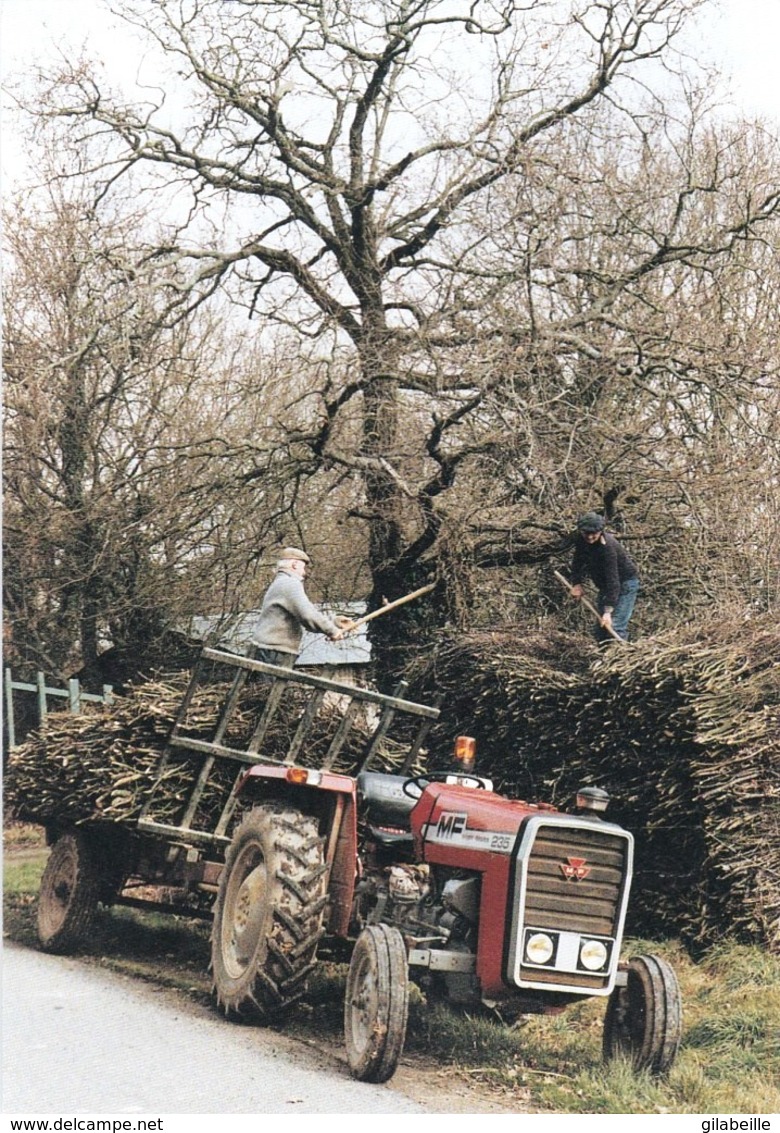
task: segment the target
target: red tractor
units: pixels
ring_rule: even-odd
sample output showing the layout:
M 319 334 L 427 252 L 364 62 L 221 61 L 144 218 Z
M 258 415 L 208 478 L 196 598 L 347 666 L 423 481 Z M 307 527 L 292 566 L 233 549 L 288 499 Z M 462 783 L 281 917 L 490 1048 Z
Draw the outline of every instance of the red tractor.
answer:
M 282 759 L 264 760 L 260 752 L 271 706 L 243 752 L 225 745 L 223 738 L 234 686 L 212 743 L 187 739 L 177 722 L 168 747 L 204 760 L 198 783 L 180 825 L 170 826 L 153 819 L 152 799 L 131 839 L 123 837 L 124 868 L 119 900 L 130 876 L 139 884 L 182 885 L 217 893 L 213 908 L 212 967 L 215 998 L 226 1015 L 271 1020 L 302 994 L 324 938 L 351 948 L 344 1013 L 348 1061 L 353 1074 L 363 1081 L 384 1082 L 395 1072 L 404 1044 L 410 981 L 458 1006 L 498 1008 L 504 1012 L 553 1014 L 585 996 L 605 999 L 604 1056 L 625 1053 L 636 1068 L 665 1073 L 675 1057 L 681 1034 L 680 994 L 673 969 L 658 955 L 639 955 L 622 964 L 620 953 L 632 871 L 633 835 L 602 818 L 607 796 L 592 786 L 581 791 L 573 814 L 500 796 L 474 769 L 473 741 L 460 737 L 451 767 L 416 775 L 412 770 L 438 709 L 344 685 L 206 649 L 204 658 L 273 677 L 277 703 L 290 682 L 309 687 L 314 698 L 335 692 L 346 699 L 345 724 L 317 768 L 305 765 L 305 712 L 290 749 Z M 71 835 L 65 860 L 42 882 L 40 920 L 45 947 L 63 943 L 55 928 L 71 917 L 77 879 L 90 871 L 71 859 L 78 840 Z M 197 830 L 192 820 L 213 763 L 223 757 L 244 765 L 213 831 Z M 350 775 L 332 768 L 355 704 L 369 700 L 383 713 L 364 757 Z M 397 772 L 371 770 L 393 716 L 417 717 L 421 726 Z M 117 858 L 105 849 L 111 832 L 94 830 L 102 859 Z M 82 831 L 81 858 L 91 853 Z
M 409 979 L 463 1007 L 503 1007 L 519 1013 L 554 1013 L 586 995 L 607 998 L 604 1054 L 628 1053 L 636 1066 L 660 1073 L 669 1068 L 679 1044 L 681 1023 L 679 990 L 672 970 L 659 956 L 640 956 L 621 966 L 620 949 L 631 875 L 633 839 L 625 830 L 602 820 L 593 808 L 605 802 L 596 791 L 583 791 L 578 815 L 500 797 L 489 781 L 469 772 L 442 771 L 414 777 L 366 771 L 354 777 L 327 772 L 288 772 L 266 764 L 250 769 L 243 788 L 258 800 L 236 831 L 227 853 L 214 914 L 212 961 L 216 997 L 226 1011 L 272 1017 L 296 996 L 313 964 L 322 935 L 354 940 L 346 988 L 345 1030 L 348 1061 L 355 1077 L 381 1083 L 394 1073 L 405 1041 Z

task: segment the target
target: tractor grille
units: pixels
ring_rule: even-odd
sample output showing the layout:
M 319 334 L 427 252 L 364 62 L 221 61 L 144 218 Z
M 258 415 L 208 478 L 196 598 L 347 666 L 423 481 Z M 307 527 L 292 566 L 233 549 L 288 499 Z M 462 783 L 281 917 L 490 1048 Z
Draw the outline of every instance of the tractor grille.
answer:
M 587 823 L 572 824 L 545 822 L 537 828 L 526 866 L 523 907 L 518 912 L 520 925 L 536 929 L 614 941 L 620 932 L 627 881 L 630 871 L 630 844 L 627 836 Z M 548 970 L 522 965 L 518 973 L 523 982 L 530 981 L 538 985 L 559 986 L 564 983 L 571 987 L 594 990 L 606 987 L 610 975 L 572 971 Z
M 540 829 L 535 839 L 528 864 L 524 921 L 542 928 L 567 929 L 603 936 L 615 935 L 625 872 L 626 841 L 621 837 L 588 830 L 546 826 Z M 566 876 L 567 866 L 570 873 L 575 869 L 569 865 L 570 859 L 583 859 L 590 871 L 586 877 Z

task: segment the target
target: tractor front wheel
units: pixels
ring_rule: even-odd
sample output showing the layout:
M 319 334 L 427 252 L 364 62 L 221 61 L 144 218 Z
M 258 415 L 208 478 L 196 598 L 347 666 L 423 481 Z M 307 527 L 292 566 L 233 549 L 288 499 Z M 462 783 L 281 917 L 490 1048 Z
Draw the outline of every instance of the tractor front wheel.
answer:
M 250 1014 L 268 1021 L 304 993 L 306 977 L 315 964 L 326 900 L 326 872 L 323 843 L 316 820 L 282 804 L 253 809 L 239 826 L 228 849 L 215 905 L 212 938 L 212 971 L 214 995 L 226 1014 Z
M 365 928 L 355 944 L 348 973 L 345 1000 L 345 1035 L 348 1060 L 353 1076 L 362 1081 L 378 1083 L 387 1081 L 395 1072 L 403 1049 L 407 1022 L 409 993 L 407 956 L 403 937 L 397 928 L 380 924 Z
M 677 978 L 670 965 L 660 957 L 651 954 L 631 958 L 628 964 L 626 985 L 615 988 L 610 997 L 605 1016 L 603 1050 L 606 1060 L 621 1055 L 629 1057 L 635 1070 L 647 1070 L 656 1076 L 665 1073 L 674 1061 L 681 1039 L 682 1017 L 681 997 Z
M 94 924 L 102 888 L 102 881 L 94 847 L 82 831 L 73 831 L 62 834 L 55 842 L 50 853 L 41 879 L 37 912 L 37 932 L 41 947 L 46 951 L 63 953 L 75 949 L 87 939 Z

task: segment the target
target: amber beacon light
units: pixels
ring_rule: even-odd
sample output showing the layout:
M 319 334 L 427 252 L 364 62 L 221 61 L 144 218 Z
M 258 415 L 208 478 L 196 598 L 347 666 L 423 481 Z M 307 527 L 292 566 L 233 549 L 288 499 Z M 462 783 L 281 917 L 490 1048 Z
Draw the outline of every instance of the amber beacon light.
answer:
M 475 765 L 476 747 L 476 741 L 473 737 L 465 736 L 458 736 L 455 741 L 454 748 L 454 758 L 462 770 L 468 772 L 473 771 Z

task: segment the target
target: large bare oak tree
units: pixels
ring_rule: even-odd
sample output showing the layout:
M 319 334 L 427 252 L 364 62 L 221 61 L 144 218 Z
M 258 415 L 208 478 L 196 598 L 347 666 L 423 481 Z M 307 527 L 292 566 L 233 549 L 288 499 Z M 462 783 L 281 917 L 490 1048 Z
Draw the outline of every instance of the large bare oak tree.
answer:
M 308 476 L 320 473 L 351 484 L 351 513 L 365 524 L 373 602 L 394 597 L 432 569 L 426 560 L 464 552 L 482 564 L 533 561 L 566 548 L 565 507 L 608 485 L 609 454 L 592 455 L 606 415 L 615 441 L 626 423 L 625 383 L 650 417 L 664 404 L 673 443 L 702 386 L 692 365 L 695 343 L 670 351 L 667 311 L 767 226 L 779 207 L 771 174 L 745 178 L 742 157 L 713 137 L 705 148 L 696 124 L 704 109 L 693 95 L 670 111 L 675 41 L 700 4 L 685 0 L 534 0 L 521 2 L 282 0 L 125 0 L 115 9 L 155 42 L 161 70 L 143 72 L 147 98 L 132 102 L 114 95 L 96 70 L 79 63 L 52 77 L 41 114 L 67 123 L 83 141 L 112 147 L 93 169 L 96 200 L 109 202 L 125 179 L 143 174 L 172 209 L 168 235 L 150 258 L 176 276 L 160 279 L 171 324 L 221 292 L 256 320 L 260 344 L 297 343 L 303 385 L 289 394 L 299 410 L 268 466 L 283 452 Z M 528 503 L 519 526 L 489 512 L 514 492 Z M 588 474 L 569 479 L 573 453 Z

